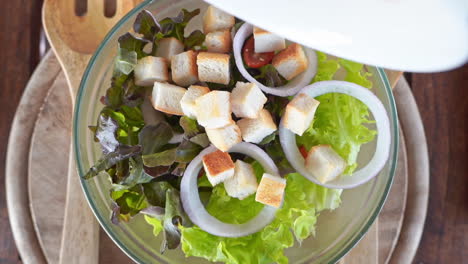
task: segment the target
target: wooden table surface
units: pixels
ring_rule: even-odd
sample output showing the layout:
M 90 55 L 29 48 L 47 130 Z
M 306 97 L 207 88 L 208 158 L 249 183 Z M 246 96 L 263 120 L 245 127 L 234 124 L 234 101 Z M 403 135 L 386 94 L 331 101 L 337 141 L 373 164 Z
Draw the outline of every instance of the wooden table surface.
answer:
M 428 142 L 431 167 L 431 184 L 428 213 L 423 237 L 414 263 L 468 263 L 468 64 L 460 68 L 449 72 L 433 74 L 405 74 L 411 85 L 424 122 Z M 38 47 L 41 22 L 41 0 L 4 0 L 0 12 L 0 173 L 0 263 L 5 264 L 21 263 L 12 235 L 8 219 L 4 190 L 5 160 L 8 137 L 12 119 L 24 88 L 39 60 L 39 51 Z

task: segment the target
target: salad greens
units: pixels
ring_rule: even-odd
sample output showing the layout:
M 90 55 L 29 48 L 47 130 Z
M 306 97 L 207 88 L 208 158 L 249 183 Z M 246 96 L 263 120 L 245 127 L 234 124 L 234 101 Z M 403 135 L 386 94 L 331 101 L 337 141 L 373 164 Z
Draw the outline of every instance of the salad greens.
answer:
M 114 62 L 114 68 L 111 85 L 100 100 L 105 106 L 99 115 L 96 126 L 89 126 L 101 148 L 103 155 L 86 174 L 83 178 L 88 179 L 103 173 L 108 176 L 112 184 L 111 196 L 113 203 L 112 222 L 117 224 L 121 221 L 127 221 L 140 212 L 157 219 L 161 224 L 159 232 L 164 231 L 164 238 L 161 250 L 176 248 L 180 243 L 180 234 L 179 225 L 190 226 L 190 222 L 183 212 L 178 192 L 180 180 L 186 165 L 206 146 L 203 140 L 206 135 L 196 121 L 185 118 L 181 119 L 166 115 L 163 121 L 155 125 L 146 125 L 140 108 L 149 90 L 134 84 L 133 71 L 138 59 L 151 55 L 144 52 L 144 46 L 153 43 L 153 52 L 156 51 L 159 40 L 165 37 L 174 36 L 190 47 L 201 45 L 205 36 L 200 32 L 193 33 L 187 38 L 183 38 L 183 32 L 188 22 L 201 11 L 197 9 L 190 12 L 184 9 L 177 17 L 164 19 L 157 22 L 149 11 L 142 11 L 138 16 L 133 30 L 140 36 L 127 33 L 120 37 L 118 53 Z M 182 141 L 178 143 L 169 143 L 177 132 L 183 132 Z
M 268 87 L 277 87 L 285 85 L 288 82 L 284 77 L 283 78 L 272 64 L 267 64 L 257 69 L 246 67 L 250 74 L 258 81 L 264 85 Z
M 141 106 L 150 89 L 135 85 L 133 73 L 137 60 L 156 53 L 160 39 L 173 36 L 184 43 L 185 49 L 203 50 L 204 34 L 198 30 L 185 37 L 184 30 L 191 19 L 200 13 L 199 9 L 191 11 L 183 9 L 178 16 L 156 20 L 150 12 L 144 10 L 138 15 L 133 28 L 137 35 L 128 32 L 119 38 L 119 49 L 115 61 L 111 85 L 101 99 L 104 106 L 95 125 L 89 127 L 101 147 L 103 155 L 83 178 L 87 179 L 100 175 L 106 175 L 112 183 L 111 196 L 113 209 L 111 219 L 116 225 L 121 221 L 130 221 L 132 217 L 140 213 L 153 228 L 154 236 L 163 235 L 161 252 L 181 246 L 186 256 L 195 256 L 228 263 L 289 263 L 283 250 L 315 234 L 315 227 L 320 211 L 336 209 L 340 204 L 341 190 L 328 189 L 315 184 L 297 173 L 289 173 L 285 176 L 287 180 L 284 205 L 277 212 L 275 220 L 261 231 L 247 236 L 236 238 L 217 237 L 207 233 L 191 223 L 183 210 L 179 196 L 180 180 L 187 165 L 201 150 L 210 144 L 204 129 L 192 118 L 167 115 L 157 124 L 145 124 Z M 297 143 L 309 149 L 316 144 L 329 144 L 349 163 L 345 173 L 350 173 L 357 167 L 356 160 L 361 145 L 372 140 L 377 132 L 364 126 L 372 121 L 368 120 L 369 113 L 365 105 L 352 97 L 336 94 L 326 94 L 317 98 L 321 103 L 316 112 L 314 121 L 304 135 L 297 138 Z M 212 187 L 204 175 L 199 181 L 200 194 L 206 202 L 206 209 L 210 214 L 227 223 L 243 223 L 254 217 L 263 208 L 263 204 L 256 202 L 253 195 L 241 200 L 228 196 L 222 184 Z M 332 59 L 318 51 L 318 71 L 312 82 L 333 79 L 341 66 L 346 72 L 345 80 L 370 88 L 369 73 L 362 73 L 363 65 L 342 59 Z M 276 131 L 259 144 L 275 162 L 282 172 L 292 172 L 291 168 L 284 155 Z M 280 86 L 286 82 L 270 64 L 255 70 L 254 76 L 269 86 Z M 277 97 L 269 95 L 265 108 L 271 112 L 274 122 L 278 123 L 290 98 Z M 232 88 L 237 81 L 245 81 L 236 67 L 232 67 L 230 84 L 226 85 L 207 83 L 211 90 L 224 90 Z M 259 180 L 264 170 L 259 163 L 248 158 L 244 160 L 251 163 Z M 153 46 L 150 53 L 145 52 L 147 44 Z M 178 141 L 172 140 L 177 136 L 182 139 Z
M 324 210 L 333 210 L 340 206 L 342 189 L 330 189 L 314 184 L 298 173 L 291 173 L 285 176 L 287 180 L 285 195 L 285 202 L 282 208 L 278 210 L 275 220 L 261 231 L 248 236 L 237 238 L 228 238 L 213 236 L 196 226 L 190 227 L 179 227 L 182 231 L 182 249 L 187 256 L 203 257 L 211 261 L 218 261 L 232 264 L 251 263 L 288 263 L 288 259 L 284 254 L 284 249 L 294 246 L 294 239 L 300 244 L 304 240 L 315 233 L 315 225 L 320 212 Z M 321 104 L 316 113 L 315 121 L 302 137 L 298 137 L 298 144 L 302 144 L 308 148 L 317 144 L 330 144 L 343 157 L 348 161 L 347 172 L 351 172 L 356 166 L 356 156 L 361 145 L 372 140 L 376 132 L 362 125 L 369 122 L 367 107 L 355 99 L 349 96 L 332 94 L 319 97 Z M 206 206 L 207 212 L 224 222 L 231 223 L 244 223 L 256 215 L 264 205 L 255 202 L 253 195 L 241 201 L 228 196 L 223 186 L 219 185 L 214 187 Z M 356 80 L 370 88 L 371 82 L 367 79 L 370 75 L 361 73 L 363 65 L 344 60 L 328 59 L 324 53 L 317 52 L 319 56 L 319 70 L 313 82 L 332 79 L 341 66 L 346 70 L 348 80 Z M 277 164 L 283 171 L 291 168 L 282 152 L 278 137 L 274 133 L 268 137 L 269 142 L 265 146 L 267 152 L 273 159 L 277 158 Z M 276 107 L 269 105 L 271 111 L 277 117 L 281 115 L 283 110 L 281 98 L 275 101 Z M 254 161 L 253 166 L 257 177 L 263 173 L 263 168 Z M 145 218 L 156 230 L 160 224 L 155 219 Z M 339 115 L 346 116 L 344 120 L 339 119 Z M 199 185 L 207 182 L 199 181 Z
M 357 99 L 347 95 L 333 93 L 320 96 L 315 99 L 321 102 L 316 111 L 313 123 L 303 135 L 297 137 L 297 144 L 303 146 L 308 150 L 313 146 L 320 144 L 330 144 L 336 152 L 346 160 L 348 165 L 344 173 L 351 174 L 357 167 L 357 157 L 360 150 L 360 146 L 373 140 L 377 132 L 364 125 L 373 122 L 369 119 L 369 112 L 367 106 Z M 318 72 L 313 81 L 331 80 L 341 65 L 345 69 L 346 73 L 345 80 L 356 83 L 371 89 L 372 83 L 367 79 L 371 73 L 362 73 L 363 65 L 358 63 L 342 59 L 336 60 L 327 59 L 325 54 L 318 52 L 319 61 Z
M 260 232 L 248 236 L 237 238 L 227 238 L 214 236 L 202 230 L 198 227 L 180 227 L 182 231 L 182 249 L 187 256 L 203 257 L 211 261 L 219 261 L 229 263 L 289 263 L 283 252 L 284 249 L 293 246 L 295 238 L 299 242 L 315 233 L 314 227 L 320 210 L 328 209 L 332 210 L 339 207 L 341 190 L 333 190 L 316 185 L 297 173 L 293 173 L 286 176 L 287 182 L 285 193 L 285 202 L 282 208 L 278 210 L 276 219 Z M 206 207 L 209 213 L 221 220 L 230 223 L 243 223 L 255 216 L 263 206 L 255 201 L 253 195 L 241 201 L 228 196 L 222 186 L 216 186 Z M 145 218 L 156 230 L 160 224 L 155 218 Z

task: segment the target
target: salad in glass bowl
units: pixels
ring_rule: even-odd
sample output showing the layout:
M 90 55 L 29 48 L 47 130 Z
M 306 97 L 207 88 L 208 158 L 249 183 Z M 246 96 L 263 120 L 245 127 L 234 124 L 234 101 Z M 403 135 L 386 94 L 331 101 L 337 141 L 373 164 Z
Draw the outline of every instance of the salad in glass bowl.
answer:
M 240 20 L 210 5 L 202 12 L 198 9 L 183 9 L 175 16 L 158 19 L 148 10 L 139 10 L 132 29 L 118 38 L 118 50 L 113 66 L 111 82 L 100 99 L 101 105 L 95 124 L 87 124 L 102 155 L 81 177 L 87 181 L 98 179 L 107 181 L 111 208 L 110 223 L 124 225 L 144 216 L 145 228 L 161 241 L 160 245 L 145 245 L 164 254 L 181 250 L 186 257 L 193 256 L 215 262 L 236 263 L 289 263 L 285 249 L 300 247 L 305 240 L 314 239 L 321 214 L 335 210 L 341 206 L 343 189 L 363 184 L 379 173 L 389 158 L 391 144 L 390 123 L 384 106 L 372 92 L 372 76 L 362 64 L 334 57 L 302 46 Z M 357 164 L 361 146 L 371 142 L 376 146 L 375 155 L 365 164 Z M 197 18 L 201 27 L 190 31 L 191 25 Z

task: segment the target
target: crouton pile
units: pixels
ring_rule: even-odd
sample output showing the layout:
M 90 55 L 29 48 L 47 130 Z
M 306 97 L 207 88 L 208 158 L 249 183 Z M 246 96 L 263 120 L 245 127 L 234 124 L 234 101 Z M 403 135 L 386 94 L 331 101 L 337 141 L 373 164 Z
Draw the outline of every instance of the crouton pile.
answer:
M 175 38 L 166 38 L 159 41 L 156 56 L 148 56 L 139 60 L 135 68 L 135 83 L 140 86 L 153 86 L 151 102 L 155 110 L 172 115 L 185 116 L 197 120 L 198 124 L 204 127 L 211 143 L 222 151 L 227 151 L 233 146 L 243 140 L 247 142 L 258 143 L 278 129 L 270 113 L 262 108 L 268 99 L 257 86 L 251 83 L 237 82 L 231 91 L 210 90 L 205 83 L 229 84 L 231 80 L 230 65 L 230 55 L 232 39 L 231 30 L 235 22 L 234 17 L 210 6 L 203 17 L 203 28 L 206 35 L 205 43 L 207 51 L 200 52 L 193 50 L 184 51 L 184 44 Z
M 222 11 L 210 6 L 203 17 L 203 30 L 206 35 L 204 45 L 207 51 L 191 50 L 184 50 L 184 44 L 176 38 L 165 38 L 159 41 L 156 56 L 147 56 L 139 60 L 134 70 L 135 84 L 141 86 L 153 86 L 150 102 L 153 108 L 168 115 L 186 116 L 197 121 L 205 129 L 208 140 L 219 150 L 203 157 L 203 165 L 208 179 L 213 186 L 223 182 L 228 195 L 242 199 L 256 193 L 256 201 L 272 206 L 279 207 L 282 201 L 286 184 L 285 179 L 274 175 L 264 174 L 258 184 L 251 165 L 240 160 L 233 162 L 228 152 L 233 146 L 243 141 L 257 144 L 277 130 L 277 126 L 270 112 L 264 108 L 267 98 L 262 91 L 255 83 L 239 82 L 232 84 L 231 79 L 230 54 L 232 47 L 232 28 L 236 22 L 234 17 Z M 297 44 L 286 45 L 285 39 L 259 28 L 254 28 L 255 52 L 277 52 L 271 62 L 281 76 L 289 81 L 307 68 L 307 60 L 301 46 Z M 284 126 L 299 135 L 303 134 L 312 121 L 319 102 L 304 94 L 299 94 L 286 106 L 284 117 Z M 310 152 L 306 162 L 314 172 L 323 174 L 325 180 L 335 177 L 345 165 L 327 146 L 319 146 Z M 207 83 L 235 86 L 230 89 L 210 90 Z M 333 165 L 318 166 L 317 163 L 324 160 Z
M 207 154 L 202 158 L 203 166 L 208 179 L 213 186 L 214 186 L 223 182 L 227 193 L 230 196 L 241 200 L 255 193 L 255 201 L 274 207 L 280 207 L 282 203 L 286 185 L 286 181 L 284 178 L 266 173 L 264 173 L 259 184 L 253 170 L 252 165 L 249 164 L 240 160 L 233 162 L 229 153 L 218 150 L 217 151 Z
M 279 74 L 287 80 L 291 80 L 298 75 L 306 70 L 308 66 L 308 60 L 300 44 L 294 43 L 286 47 L 286 43 L 285 39 L 272 33 L 257 27 L 254 27 L 253 31 L 254 43 L 254 49 L 256 53 L 276 52 L 271 62 L 271 64 L 275 67 Z

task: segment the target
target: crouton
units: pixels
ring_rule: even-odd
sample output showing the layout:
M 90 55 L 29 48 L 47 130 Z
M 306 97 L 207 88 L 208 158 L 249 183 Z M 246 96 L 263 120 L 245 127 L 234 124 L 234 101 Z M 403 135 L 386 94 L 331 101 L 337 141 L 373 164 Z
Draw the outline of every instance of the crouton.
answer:
M 202 86 L 192 85 L 187 89 L 187 91 L 185 94 L 182 98 L 180 103 L 183 111 L 185 115 L 191 118 L 196 118 L 196 104 L 195 100 L 201 96 L 211 91 L 208 89 L 210 88 Z
M 184 44 L 179 40 L 173 37 L 168 37 L 170 38 L 163 38 L 159 40 L 156 52 L 156 56 L 166 58 L 170 62 L 173 56 L 183 52 L 184 50 Z
M 306 169 L 316 178 L 321 182 L 324 183 L 331 181 L 343 173 L 346 167 L 347 163 L 339 154 L 334 151 L 330 145 L 318 145 L 311 148 L 311 149 L 308 153 L 305 163 Z
M 257 144 L 261 142 L 264 138 L 272 133 L 278 129 L 272 118 L 271 114 L 263 108 L 257 118 L 252 119 L 248 118 L 241 119 L 237 123 L 241 131 L 242 137 L 244 141 L 253 143 Z
M 242 141 L 241 132 L 238 126 L 234 122 L 230 124 L 221 128 L 209 129 L 207 127 L 206 132 L 208 137 L 211 143 L 217 148 L 222 151 L 228 151 L 232 147 L 238 143 Z
M 228 195 L 235 198 L 242 200 L 247 197 L 256 192 L 258 186 L 256 177 L 254 173 L 253 167 L 249 164 L 238 159 L 235 163 L 234 176 L 224 181 L 224 186 Z
M 308 129 L 314 117 L 317 108 L 320 102 L 311 97 L 306 94 L 298 94 L 293 100 L 289 102 L 286 108 L 285 112 L 283 116 L 283 125 L 291 131 L 296 134 L 300 136 Z
M 211 32 L 206 35 L 205 42 L 208 52 L 223 53 L 227 53 L 231 51 L 232 43 L 232 38 L 230 30 L 225 30 L 221 31 L 217 31 Z
M 168 67 L 168 63 L 166 59 L 160 57 L 146 56 L 139 60 L 138 60 L 137 64 L 134 69 L 135 84 L 139 86 L 149 86 L 153 85 L 155 81 L 159 81 L 163 82 L 169 80 Z
M 208 179 L 213 186 L 214 186 L 230 178 L 234 175 L 234 170 L 235 166 L 229 154 L 218 150 L 203 156 L 202 160 L 204 169 L 206 173 Z
M 178 86 L 159 82 L 155 82 L 153 87 L 152 96 L 152 104 L 155 109 L 165 113 L 176 115 L 183 115 L 183 113 L 180 102 L 182 98 L 186 92 L 186 89 Z
M 263 107 L 267 100 L 267 98 L 256 84 L 252 83 L 237 82 L 235 87 L 232 91 L 231 100 L 232 110 L 234 114 L 238 117 L 256 118 L 259 112 Z
M 196 60 L 197 56 L 195 51 L 190 50 L 173 56 L 171 61 L 172 79 L 177 85 L 184 86 L 188 86 L 197 82 L 198 80 L 198 72 Z
M 202 96 L 201 96 L 195 100 L 196 106 L 196 115 L 198 123 L 206 128 L 210 129 L 223 127 L 233 122 L 231 114 L 230 93 L 226 91 L 212 91 Z
M 286 46 L 285 39 L 277 35 L 257 27 L 254 27 L 253 31 L 254 39 L 254 49 L 256 53 L 260 53 L 277 51 L 285 49 Z
M 232 28 L 234 26 L 235 22 L 235 17 L 224 12 L 212 6 L 209 6 L 205 13 L 203 17 L 203 29 L 205 34 L 209 33 L 210 32 L 223 30 Z
M 292 44 L 286 48 L 286 49 L 275 55 L 272 61 L 272 64 L 276 69 L 281 76 L 288 80 L 292 79 L 301 73 L 305 71 L 308 66 L 308 61 L 304 52 L 302 48 L 299 44 Z
M 200 52 L 197 57 L 198 75 L 200 81 L 217 83 L 226 85 L 229 84 L 230 78 L 230 56 L 227 54 L 216 53 L 204 52 Z
M 276 176 L 270 174 L 264 173 L 257 189 L 255 200 L 258 202 L 271 206 L 279 208 L 282 203 L 285 189 L 286 185 L 286 179 Z

